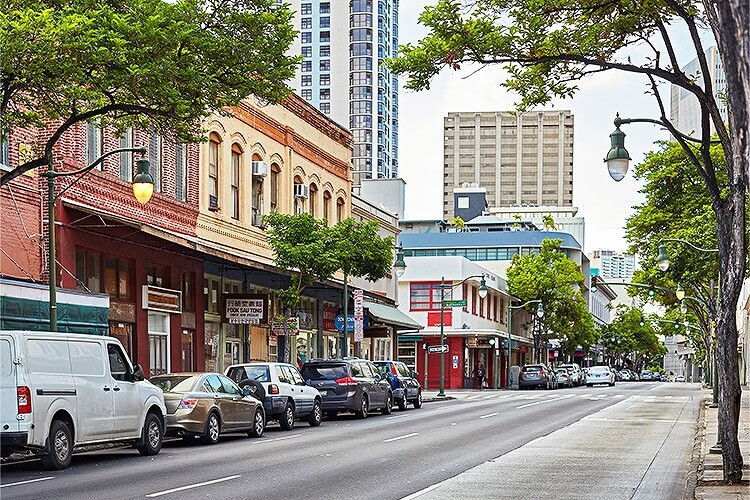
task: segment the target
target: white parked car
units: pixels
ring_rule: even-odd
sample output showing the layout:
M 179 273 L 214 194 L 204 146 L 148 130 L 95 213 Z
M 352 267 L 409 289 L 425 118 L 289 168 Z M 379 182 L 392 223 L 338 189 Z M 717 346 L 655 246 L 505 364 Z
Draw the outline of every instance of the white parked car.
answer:
M 606 383 L 610 386 L 615 386 L 615 375 L 612 369 L 608 366 L 595 366 L 589 368 L 586 378 L 586 384 L 589 388 L 595 384 L 602 384 Z
M 0 331 L 0 417 L 2 457 L 18 450 L 31 450 L 40 454 L 43 467 L 50 469 L 63 469 L 69 465 L 74 446 L 115 442 L 132 442 L 142 455 L 154 455 L 160 452 L 164 433 L 166 410 L 162 390 L 145 380 L 140 365 L 133 366 L 119 341 L 111 337 L 81 334 L 22 331 Z
M 319 426 L 322 420 L 322 399 L 319 391 L 306 383 L 295 366 L 287 363 L 273 362 L 252 362 L 234 365 L 227 368 L 225 374 L 239 385 L 241 389 L 247 388 L 263 403 L 268 421 L 277 420 L 283 430 L 289 430 L 293 428 L 296 419 L 305 419 L 310 426 Z

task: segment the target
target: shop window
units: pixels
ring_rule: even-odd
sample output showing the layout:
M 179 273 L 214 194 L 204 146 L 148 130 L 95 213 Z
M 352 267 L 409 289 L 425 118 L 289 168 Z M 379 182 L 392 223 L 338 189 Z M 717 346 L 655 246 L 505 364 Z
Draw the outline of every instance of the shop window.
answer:
M 279 166 L 275 163 L 271 164 L 270 183 L 270 207 L 272 211 L 278 211 L 279 185 L 280 176 L 281 170 Z
M 239 145 L 233 143 L 232 147 L 231 170 L 231 189 L 232 211 L 231 217 L 237 220 L 240 220 L 240 183 L 242 159 L 242 151 Z

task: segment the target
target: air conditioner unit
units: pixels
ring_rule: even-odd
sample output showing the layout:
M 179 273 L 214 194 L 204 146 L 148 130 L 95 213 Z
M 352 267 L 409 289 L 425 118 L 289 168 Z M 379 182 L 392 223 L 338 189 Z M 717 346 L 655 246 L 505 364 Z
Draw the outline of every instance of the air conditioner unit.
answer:
M 252 161 L 252 175 L 258 177 L 263 177 L 267 176 L 269 167 L 267 163 L 263 161 Z
M 218 210 L 219 206 L 218 205 L 218 197 L 213 195 L 209 195 L 209 209 L 212 210 Z
M 296 198 L 307 199 L 309 196 L 309 187 L 302 184 L 294 184 L 294 197 Z

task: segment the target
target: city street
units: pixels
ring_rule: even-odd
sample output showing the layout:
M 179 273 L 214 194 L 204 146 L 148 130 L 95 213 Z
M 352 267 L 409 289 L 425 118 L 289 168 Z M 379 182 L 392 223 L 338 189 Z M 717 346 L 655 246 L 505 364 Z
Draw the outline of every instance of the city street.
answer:
M 397 499 L 408 498 L 577 498 L 617 499 L 636 498 L 681 499 L 687 487 L 701 392 L 697 383 L 619 383 L 614 387 L 599 386 L 543 391 L 479 391 L 449 392 L 453 399 L 426 402 L 420 410 L 395 411 L 390 417 L 372 413 L 365 421 L 346 415 L 313 429 L 300 422 L 291 432 L 283 432 L 272 423 L 261 440 L 230 434 L 214 446 L 191 445 L 170 440 L 156 457 L 141 457 L 132 449 L 105 450 L 76 455 L 70 468 L 59 472 L 43 471 L 38 460 L 2 465 L 2 499 L 65 499 L 200 498 L 358 498 Z

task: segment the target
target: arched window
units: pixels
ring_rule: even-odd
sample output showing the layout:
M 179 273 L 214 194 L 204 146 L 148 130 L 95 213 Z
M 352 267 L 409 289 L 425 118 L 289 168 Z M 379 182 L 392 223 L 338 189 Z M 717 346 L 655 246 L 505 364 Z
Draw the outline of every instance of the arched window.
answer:
M 306 197 L 306 187 L 303 183 L 301 177 L 295 176 L 293 181 L 294 209 L 294 214 L 300 214 L 304 212 L 304 201 Z
M 252 177 L 251 188 L 252 216 L 251 224 L 255 226 L 262 226 L 263 206 L 263 199 L 264 182 L 263 182 L 265 171 L 260 172 L 260 166 L 258 172 L 257 176 L 254 168 Z M 260 155 L 254 154 L 252 158 L 253 164 L 254 165 L 262 163 Z
M 232 147 L 231 174 L 231 190 L 232 210 L 231 214 L 232 218 L 239 220 L 240 218 L 240 182 L 242 162 L 242 149 L 236 142 Z
M 339 197 L 337 200 L 337 222 L 342 222 L 345 218 L 345 202 L 343 198 Z
M 323 217 L 330 225 L 331 221 L 331 206 L 332 198 L 331 193 L 326 189 L 323 194 Z
M 212 133 L 209 138 L 209 148 L 208 173 L 209 177 L 208 181 L 209 209 L 212 210 L 219 210 L 219 176 L 220 146 L 221 140 L 218 134 Z
M 318 188 L 315 183 L 311 183 L 309 187 L 309 212 L 313 217 L 317 217 L 317 204 Z
M 271 211 L 278 211 L 279 209 L 278 205 L 279 201 L 279 185 L 280 179 L 281 169 L 278 164 L 274 163 L 271 165 L 270 182 L 270 207 Z

